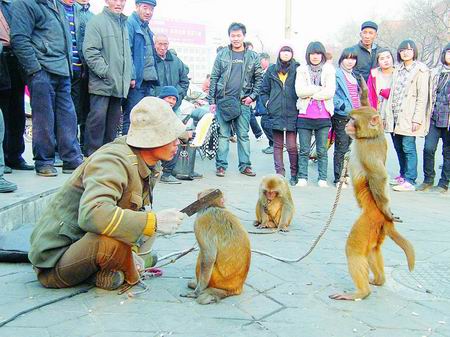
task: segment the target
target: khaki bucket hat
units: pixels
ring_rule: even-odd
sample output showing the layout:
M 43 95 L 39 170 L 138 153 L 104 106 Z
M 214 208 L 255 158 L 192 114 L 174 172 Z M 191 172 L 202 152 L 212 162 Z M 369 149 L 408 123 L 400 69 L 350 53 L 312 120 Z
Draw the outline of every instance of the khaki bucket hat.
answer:
M 132 109 L 130 117 L 130 126 L 126 141 L 128 145 L 139 148 L 153 148 L 165 145 L 180 137 L 185 131 L 185 126 L 176 115 L 168 103 L 161 99 L 156 97 L 145 97 Z

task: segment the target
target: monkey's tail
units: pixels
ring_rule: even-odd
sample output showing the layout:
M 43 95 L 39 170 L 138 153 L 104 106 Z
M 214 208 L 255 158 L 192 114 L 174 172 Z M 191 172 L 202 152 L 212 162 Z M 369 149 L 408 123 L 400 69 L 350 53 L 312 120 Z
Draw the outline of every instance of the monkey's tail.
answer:
M 415 253 L 413 245 L 396 230 L 392 222 L 390 225 L 386 226 L 387 230 L 387 234 L 405 253 L 407 259 L 409 271 L 413 271 L 415 263 Z

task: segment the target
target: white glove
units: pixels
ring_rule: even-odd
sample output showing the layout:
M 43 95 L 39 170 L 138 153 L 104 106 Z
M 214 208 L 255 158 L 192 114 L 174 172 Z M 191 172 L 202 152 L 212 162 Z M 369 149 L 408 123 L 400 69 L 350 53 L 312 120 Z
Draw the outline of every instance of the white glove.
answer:
M 173 234 L 179 227 L 186 216 L 186 214 L 182 213 L 175 209 L 167 209 L 157 212 L 156 213 L 157 226 L 158 232 L 165 234 Z

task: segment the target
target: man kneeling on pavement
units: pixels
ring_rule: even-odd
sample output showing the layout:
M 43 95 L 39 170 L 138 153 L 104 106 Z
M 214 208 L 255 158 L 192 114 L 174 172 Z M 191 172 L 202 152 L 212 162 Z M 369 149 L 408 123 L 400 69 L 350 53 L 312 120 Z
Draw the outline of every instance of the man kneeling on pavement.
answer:
M 140 280 L 134 250 L 145 241 L 145 251 L 149 250 L 157 232 L 168 234 L 174 233 L 184 219 L 184 214 L 174 209 L 166 209 L 155 213 L 151 210 L 152 200 L 152 191 L 159 173 L 154 167 L 159 160 L 169 161 L 175 156 L 179 142 L 178 138 L 185 132 L 185 127 L 173 112 L 168 104 L 159 98 L 146 97 L 135 106 L 131 113 L 131 125 L 127 136 L 120 137 L 97 150 L 79 166 L 55 196 L 39 220 L 32 234 L 29 258 L 35 269 L 38 279 L 43 286 L 50 288 L 62 288 L 74 286 L 83 282 L 90 282 L 103 289 L 112 290 L 116 289 L 124 283 L 135 284 Z M 149 254 L 145 267 L 156 264 L 156 256 Z
M 160 182 L 170 184 L 181 184 L 181 182 L 174 176 L 173 172 L 179 158 L 177 153 L 177 155 L 169 161 L 162 161 L 162 174 Z M 178 90 L 173 86 L 163 86 L 158 97 L 164 100 L 174 109 L 179 99 Z M 180 136 L 180 140 L 184 143 L 188 143 L 190 139 L 192 139 L 193 135 L 192 131 L 187 131 Z M 200 179 L 204 176 L 194 171 L 189 175 L 193 179 Z

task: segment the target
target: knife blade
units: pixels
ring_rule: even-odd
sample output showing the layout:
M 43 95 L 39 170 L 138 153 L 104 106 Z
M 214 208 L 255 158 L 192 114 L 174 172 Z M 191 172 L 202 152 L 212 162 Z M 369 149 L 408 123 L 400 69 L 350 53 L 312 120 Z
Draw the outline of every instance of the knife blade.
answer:
M 187 214 L 189 217 L 201 210 L 209 206 L 217 197 L 221 196 L 222 192 L 218 189 L 215 189 L 215 190 L 211 192 L 190 204 L 181 210 L 180 212 Z

